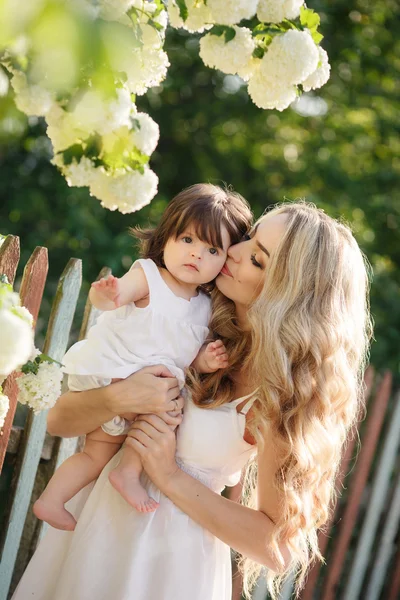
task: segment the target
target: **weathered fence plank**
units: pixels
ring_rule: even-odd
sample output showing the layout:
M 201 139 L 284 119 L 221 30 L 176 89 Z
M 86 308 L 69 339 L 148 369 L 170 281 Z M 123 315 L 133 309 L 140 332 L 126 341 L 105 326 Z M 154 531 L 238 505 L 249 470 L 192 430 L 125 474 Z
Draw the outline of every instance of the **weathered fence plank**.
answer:
M 400 473 L 398 473 L 395 489 L 379 543 L 366 595 L 366 600 L 378 600 L 382 591 L 390 560 L 394 547 L 394 543 L 400 521 Z
M 388 595 L 387 600 L 398 600 L 400 596 L 400 544 L 399 542 L 398 547 L 397 555 L 395 561 L 393 573 L 393 577 Z
M 0 565 L 0 599 L 6 598 L 10 584 L 23 528 L 31 496 L 46 430 L 46 411 L 34 416 L 32 410 L 29 414 L 24 432 L 24 442 L 20 457 L 21 465 L 19 471 L 14 500 L 12 507 Z M 56 360 L 60 360 L 64 354 L 68 341 L 69 333 L 81 284 L 81 261 L 72 258 L 68 263 L 60 279 L 50 317 L 49 324 L 43 351 Z
M 27 308 L 31 313 L 35 323 L 37 319 L 41 303 L 48 270 L 48 258 L 47 249 L 42 247 L 37 247 L 31 256 L 24 269 L 20 292 L 21 304 Z M 4 393 L 9 397 L 10 405 L 6 417 L 0 440 L 0 473 L 2 468 L 10 434 L 17 404 L 18 389 L 16 382 L 16 375 L 12 374 L 7 380 L 4 389 Z M 16 255 L 15 242 L 9 247 L 14 260 Z M 7 262 L 10 268 L 11 262 L 10 257 Z
M 6 275 L 10 283 L 13 284 L 20 257 L 20 245 L 19 238 L 12 235 L 8 235 L 0 248 L 0 274 Z
M 343 600 L 353 600 L 358 597 L 363 583 L 374 539 L 389 487 L 390 478 L 393 471 L 394 466 L 400 441 L 400 395 L 396 395 L 394 411 L 390 422 L 389 427 L 380 456 L 372 486 L 372 493 L 370 498 L 366 515 L 362 527 L 361 533 L 358 538 L 356 550 L 350 572 L 349 578 L 345 590 Z
M 349 497 L 342 517 L 340 529 L 336 539 L 332 554 L 329 558 L 329 566 L 322 595 L 323 600 L 335 600 L 336 596 L 336 587 L 339 582 L 346 554 L 357 517 L 363 491 L 367 482 L 375 450 L 383 422 L 391 391 L 392 377 L 390 372 L 386 372 L 376 393 L 372 408 L 367 422 L 360 453 L 357 462 L 355 471 L 351 480 Z
M 350 438 L 336 479 L 335 488 L 339 494 L 343 487 L 345 479 L 348 475 L 354 452 L 356 442 L 359 422 L 354 427 L 350 434 Z M 322 565 L 321 561 L 316 561 L 309 573 L 306 584 L 303 589 L 300 596 L 301 600 L 312 600 L 317 584 Z M 338 501 L 331 515 L 331 516 L 323 530 L 319 532 L 318 539 L 320 553 L 324 556 L 327 548 L 333 526 L 338 513 L 340 503 Z M 364 402 L 366 406 L 370 397 L 374 377 L 374 370 L 370 365 L 365 372 L 364 382 L 365 386 L 364 397 Z
M 69 457 L 77 452 L 80 446 L 83 446 L 84 442 L 84 435 L 80 438 L 60 438 L 57 443 L 52 459 L 52 473 Z M 79 335 L 79 340 L 85 339 L 90 328 L 93 326 L 101 312 L 94 307 L 93 306 L 88 296 L 85 306 L 84 313 Z M 39 522 L 36 532 L 39 541 L 44 536 L 48 528 L 47 523 Z M 99 273 L 97 280 L 107 276 L 111 273 L 111 269 L 105 266 Z

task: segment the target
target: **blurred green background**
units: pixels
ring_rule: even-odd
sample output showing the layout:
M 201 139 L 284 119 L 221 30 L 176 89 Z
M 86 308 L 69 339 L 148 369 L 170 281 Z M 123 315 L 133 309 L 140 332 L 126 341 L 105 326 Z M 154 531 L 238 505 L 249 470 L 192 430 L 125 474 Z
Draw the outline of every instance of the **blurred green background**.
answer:
M 319 92 L 301 97 L 296 106 L 283 112 L 259 110 L 250 100 L 240 80 L 206 68 L 198 55 L 198 36 L 176 31 L 168 31 L 166 46 L 171 65 L 166 82 L 137 101 L 139 110 L 147 111 L 160 125 L 161 139 L 150 164 L 160 178 L 159 193 L 150 205 L 138 213 L 123 215 L 102 209 L 97 199 L 90 197 L 86 188 L 70 188 L 49 161 L 52 152 L 42 119 L 28 118 L 16 109 L 11 97 L 0 98 L 0 233 L 21 236 L 23 266 L 36 245 L 48 246 L 50 266 L 43 307 L 38 324 L 40 341 L 58 279 L 69 257 L 82 258 L 84 280 L 75 328 L 75 333 L 89 285 L 104 264 L 110 266 L 116 275 L 122 275 L 137 254 L 127 230 L 131 225 L 155 223 L 169 200 L 184 187 L 197 182 L 229 183 L 249 200 L 257 217 L 269 206 L 286 199 L 306 198 L 336 217 L 341 216 L 351 224 L 358 240 L 373 266 L 372 310 L 376 325 L 371 359 L 378 369 L 389 368 L 399 374 L 400 318 L 400 199 L 398 190 L 400 181 L 400 41 L 398 37 L 400 8 L 397 0 L 320 0 L 307 3 L 321 15 L 322 46 L 328 51 L 332 68 L 331 79 Z

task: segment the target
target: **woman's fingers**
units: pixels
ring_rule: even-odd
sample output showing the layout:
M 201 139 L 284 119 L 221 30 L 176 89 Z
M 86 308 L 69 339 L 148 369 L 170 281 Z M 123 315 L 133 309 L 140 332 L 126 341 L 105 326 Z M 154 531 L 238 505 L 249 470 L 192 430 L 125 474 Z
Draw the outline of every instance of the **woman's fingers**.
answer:
M 163 433 L 171 431 L 166 422 L 162 418 L 157 415 L 153 414 L 147 415 L 141 415 L 136 419 L 132 425 L 131 430 L 139 429 L 146 432 L 152 437 L 156 437 L 157 433 Z
M 181 411 L 184 407 L 184 399 L 182 396 L 178 396 L 171 399 L 167 405 L 167 412 L 172 412 Z

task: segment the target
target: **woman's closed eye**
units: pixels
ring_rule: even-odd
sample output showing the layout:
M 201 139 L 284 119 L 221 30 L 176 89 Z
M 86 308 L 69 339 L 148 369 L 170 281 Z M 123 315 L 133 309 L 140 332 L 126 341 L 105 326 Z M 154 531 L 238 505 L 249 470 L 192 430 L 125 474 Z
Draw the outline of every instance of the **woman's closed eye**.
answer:
M 250 235 L 247 232 L 246 235 L 245 233 L 241 239 L 242 242 L 247 241 L 251 239 Z
M 256 256 L 257 255 L 253 254 L 251 256 L 251 261 L 253 264 L 255 266 L 261 269 L 263 269 L 264 268 L 262 264 L 261 264 L 257 261 Z

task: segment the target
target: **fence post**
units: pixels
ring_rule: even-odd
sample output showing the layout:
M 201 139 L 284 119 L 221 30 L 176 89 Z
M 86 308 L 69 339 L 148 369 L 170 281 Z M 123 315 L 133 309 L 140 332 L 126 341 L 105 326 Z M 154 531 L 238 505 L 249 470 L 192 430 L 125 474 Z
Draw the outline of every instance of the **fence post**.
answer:
M 31 410 L 28 417 L 21 446 L 20 460 L 21 466 L 18 477 L 0 564 L 0 599 L 5 600 L 8 592 L 32 491 L 46 431 L 46 411 L 35 416 Z M 68 263 L 60 279 L 50 317 L 49 324 L 43 351 L 56 360 L 60 360 L 64 354 L 68 341 L 69 333 L 81 284 L 81 260 L 71 259 Z

